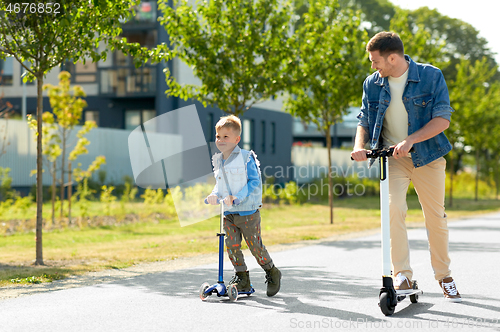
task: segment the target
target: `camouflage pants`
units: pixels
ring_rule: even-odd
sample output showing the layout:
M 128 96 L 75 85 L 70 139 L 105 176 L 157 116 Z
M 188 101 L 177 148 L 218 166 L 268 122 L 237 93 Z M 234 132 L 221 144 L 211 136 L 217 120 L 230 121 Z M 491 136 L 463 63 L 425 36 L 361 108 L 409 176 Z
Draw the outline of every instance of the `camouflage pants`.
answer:
M 230 214 L 224 217 L 224 228 L 226 235 L 225 241 L 227 249 L 228 255 L 233 265 L 236 272 L 248 271 L 241 248 L 242 237 L 244 237 L 250 251 L 256 259 L 258 264 L 265 270 L 272 268 L 274 265 L 271 258 L 262 241 L 260 224 L 261 224 L 260 212 L 258 211 L 253 214 L 246 216 L 241 216 L 238 214 Z

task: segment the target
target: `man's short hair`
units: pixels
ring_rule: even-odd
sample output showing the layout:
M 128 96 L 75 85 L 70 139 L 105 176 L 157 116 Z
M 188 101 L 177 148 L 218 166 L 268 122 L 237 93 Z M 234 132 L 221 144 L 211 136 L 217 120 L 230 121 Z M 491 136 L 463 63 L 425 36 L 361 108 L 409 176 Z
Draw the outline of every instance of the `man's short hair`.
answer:
M 385 32 L 378 32 L 375 36 L 371 38 L 366 47 L 367 52 L 379 51 L 380 55 L 384 57 L 394 53 L 404 56 L 404 46 L 402 41 L 397 33 L 383 31 Z
M 229 115 L 229 116 L 222 117 L 220 118 L 215 127 L 217 131 L 221 128 L 229 128 L 235 131 L 240 137 L 241 133 L 241 122 L 239 118 L 233 115 Z

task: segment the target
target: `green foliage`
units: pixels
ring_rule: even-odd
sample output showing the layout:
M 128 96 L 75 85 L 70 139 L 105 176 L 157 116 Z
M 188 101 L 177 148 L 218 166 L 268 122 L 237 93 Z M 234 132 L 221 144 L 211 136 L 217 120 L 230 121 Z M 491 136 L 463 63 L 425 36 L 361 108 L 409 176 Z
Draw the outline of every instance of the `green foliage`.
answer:
M 423 23 L 411 21 L 409 18 L 411 11 L 397 8 L 393 17 L 390 23 L 390 31 L 396 31 L 404 42 L 405 53 L 409 55 L 415 62 L 428 63 L 440 68 L 444 65 L 446 60 L 443 51 L 445 43 L 441 36 L 435 36 L 427 29 Z
M 365 49 L 368 38 L 366 31 L 360 29 L 361 21 L 361 12 L 339 6 L 338 0 L 317 0 L 309 3 L 308 11 L 303 17 L 303 23 L 299 25 L 291 39 L 291 48 L 293 52 L 289 73 L 293 83 L 287 87 L 288 97 L 285 101 L 285 109 L 294 116 L 299 118 L 305 123 L 314 123 L 326 138 L 326 146 L 328 153 L 328 164 L 331 165 L 331 129 L 333 125 L 341 121 L 353 102 L 358 101 L 362 83 L 369 72 L 369 64 Z M 333 224 L 333 196 L 330 194 L 331 222 Z
M 61 9 L 59 14 L 49 14 L 29 13 L 19 15 L 14 12 L 5 12 L 8 1 L 0 1 L 0 10 L 4 11 L 0 19 L 0 57 L 13 56 L 21 63 L 26 61 L 31 62 L 30 66 L 23 65 L 28 73 L 27 80 L 40 79 L 49 71 L 69 59 L 75 62 L 90 59 L 95 62 L 101 59 L 105 60 L 109 50 L 120 49 L 126 53 L 134 56 L 137 63 L 148 60 L 159 62 L 168 55 L 168 48 L 164 45 L 159 45 L 154 51 L 142 47 L 137 43 L 127 43 L 125 39 L 119 38 L 122 22 L 127 21 L 132 18 L 135 13 L 133 7 L 138 4 L 140 0 L 103 0 L 99 1 L 73 0 L 71 1 L 61 1 Z
M 0 199 L 5 200 L 13 197 L 13 192 L 11 191 L 11 187 L 12 179 L 9 175 L 10 171 L 10 168 L 6 168 L 0 167 Z
M 13 208 L 20 212 L 21 214 L 25 214 L 33 204 L 33 197 L 30 195 L 24 197 L 18 196 L 15 197 L 15 201 L 11 208 Z
M 459 198 L 467 198 L 469 199 L 474 197 L 475 188 L 476 184 L 475 181 L 475 174 L 467 172 L 460 172 L 454 176 L 453 183 L 454 193 L 454 197 Z M 479 196 L 484 199 L 490 199 L 495 197 L 495 188 L 489 184 L 487 180 L 479 180 Z M 450 185 L 450 178 L 448 175 L 446 178 L 446 189 L 448 192 Z
M 293 64 L 289 68 L 294 83 L 288 86 L 287 91 L 290 95 L 285 102 L 285 109 L 293 115 L 299 117 L 306 123 L 314 122 L 324 134 L 329 136 L 331 126 L 340 121 L 353 101 L 358 100 L 362 83 L 369 71 L 369 64 L 365 51 L 365 47 L 368 37 L 365 31 L 359 29 L 361 12 L 355 12 L 350 9 L 341 9 L 336 0 L 319 0 L 310 3 L 308 13 L 304 14 L 304 23 L 296 30 L 291 42 L 291 46 L 295 53 L 293 57 Z
M 133 188 L 131 183 L 127 181 L 124 185 L 125 187 L 124 191 L 120 199 L 120 201 L 124 203 L 128 203 L 135 200 L 138 190 L 138 188 L 134 186 Z
M 447 80 L 454 80 L 457 74 L 456 66 L 460 63 L 462 58 L 468 59 L 473 63 L 486 57 L 488 65 L 493 68 L 496 64 L 494 54 L 488 46 L 488 41 L 479 35 L 479 31 L 470 24 L 461 20 L 443 15 L 435 9 L 430 9 L 427 7 L 422 7 L 410 12 L 409 20 L 418 24 L 422 24 L 431 35 L 433 40 L 440 40 L 440 43 L 445 45 L 442 50 L 444 57 L 449 64 L 442 69 L 444 75 Z M 496 71 L 493 77 L 496 80 L 500 79 L 500 72 Z
M 166 69 L 168 89 L 165 94 L 186 99 L 193 98 L 207 105 L 217 105 L 221 110 L 238 115 L 251 108 L 254 104 L 268 99 L 282 90 L 287 82 L 284 72 L 290 52 L 288 40 L 291 29 L 291 6 L 287 2 L 275 0 L 231 0 L 197 1 L 194 7 L 186 0 L 176 0 L 171 7 L 169 1 L 163 0 L 159 2 L 159 9 L 164 15 L 158 19 L 169 35 L 173 50 L 173 54 L 190 67 L 197 78 L 201 81 L 201 85 L 181 85 L 174 77 L 170 77 L 170 70 Z
M 102 165 L 106 163 L 106 158 L 103 156 L 98 156 L 89 166 L 87 170 L 84 170 L 80 169 L 81 164 L 78 164 L 78 168 L 75 168 L 73 172 L 74 173 L 74 177 L 76 181 L 81 181 L 81 180 L 86 178 L 90 178 L 95 171 L 99 169 Z
M 74 196 L 74 197 L 78 197 L 78 201 L 81 212 L 82 217 L 87 217 L 89 216 L 88 212 L 89 208 L 89 200 L 95 192 L 94 190 L 89 189 L 88 182 L 89 181 L 88 177 L 86 177 L 80 182 L 79 182 L 77 186 L 77 190 Z
M 111 215 L 111 204 L 115 201 L 116 201 L 117 197 L 112 194 L 112 193 L 115 188 L 114 186 L 109 186 L 103 185 L 102 188 L 100 198 L 100 202 L 105 204 L 105 214 L 109 216 Z
M 498 67 L 491 68 L 486 57 L 479 61 L 472 63 L 468 60 L 463 59 L 457 67 L 457 74 L 456 78 L 450 85 L 450 100 L 455 110 L 453 117 L 453 126 L 450 135 L 456 135 L 452 139 L 457 142 L 459 137 L 464 137 L 465 143 L 472 146 L 476 149 L 480 149 L 491 144 L 497 145 L 498 141 L 490 142 L 490 138 L 495 138 L 494 134 L 500 130 L 500 126 L 498 119 L 500 104 L 500 82 L 493 83 L 492 85 L 487 84 L 498 69 Z
M 134 61 L 137 67 L 142 62 L 168 60 L 168 49 L 166 45 L 160 45 L 152 51 L 142 47 L 137 43 L 128 43 L 123 39 L 118 38 L 121 32 L 121 23 L 128 20 L 135 14 L 132 6 L 139 4 L 139 0 L 102 0 L 98 1 L 78 0 L 57 2 L 61 4 L 60 13 L 44 13 L 34 12 L 18 13 L 14 11 L 6 12 L 7 6 L 12 1 L 0 1 L 0 58 L 11 56 L 15 58 L 27 72 L 24 81 L 37 79 L 37 115 L 38 119 L 37 134 L 37 195 L 42 195 L 43 186 L 42 182 L 43 172 L 41 155 L 43 134 L 42 130 L 43 104 L 42 87 L 45 75 L 52 69 L 61 65 L 64 61 L 83 62 L 90 58 L 93 62 L 105 60 L 108 52 L 117 49 L 134 56 Z M 37 228 L 36 265 L 43 264 L 42 245 L 42 200 L 37 200 Z
M 148 187 L 145 191 L 143 195 L 139 196 L 144 199 L 144 203 L 148 205 L 160 204 L 164 202 L 165 197 L 162 189 L 159 189 L 155 190 Z

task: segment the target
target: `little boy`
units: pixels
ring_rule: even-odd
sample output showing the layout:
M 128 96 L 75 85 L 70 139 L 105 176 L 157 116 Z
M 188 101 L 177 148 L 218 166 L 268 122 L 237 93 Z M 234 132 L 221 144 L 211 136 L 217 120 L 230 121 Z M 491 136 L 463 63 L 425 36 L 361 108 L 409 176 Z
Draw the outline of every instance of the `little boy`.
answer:
M 267 296 L 273 296 L 278 293 L 280 288 L 281 272 L 275 267 L 269 254 L 262 242 L 260 227 L 261 218 L 259 210 L 262 206 L 262 184 L 259 163 L 255 152 L 238 148 L 241 132 L 241 122 L 238 117 L 232 115 L 220 118 L 216 126 L 216 146 L 221 152 L 214 155 L 212 159 L 216 184 L 213 191 L 207 198 L 208 204 L 217 205 L 218 197 L 224 198 L 224 228 L 226 235 L 225 241 L 229 257 L 235 270 L 235 274 L 229 284 L 235 284 L 238 290 L 243 292 L 250 291 L 251 284 L 247 268 L 241 248 L 242 234 L 251 252 L 259 264 L 266 272 Z M 234 200 L 241 202 L 233 206 Z

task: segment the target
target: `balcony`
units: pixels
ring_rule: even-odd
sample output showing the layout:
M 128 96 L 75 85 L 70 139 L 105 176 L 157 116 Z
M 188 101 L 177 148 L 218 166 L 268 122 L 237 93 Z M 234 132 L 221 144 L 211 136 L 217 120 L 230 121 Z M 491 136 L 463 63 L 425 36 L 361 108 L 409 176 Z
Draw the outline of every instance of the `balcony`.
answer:
M 100 75 L 99 94 L 103 96 L 120 97 L 140 97 L 155 96 L 156 92 L 156 67 L 152 66 L 145 66 L 138 68 L 133 67 L 111 68 L 100 68 L 99 71 Z

